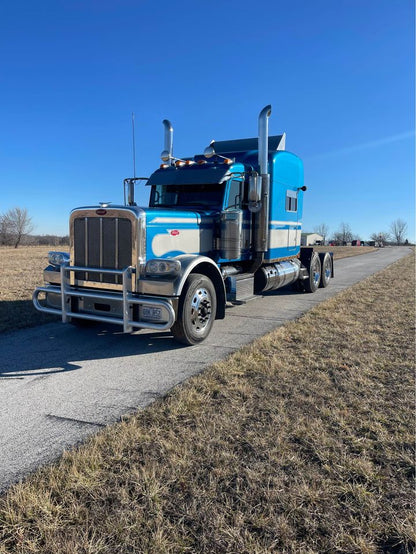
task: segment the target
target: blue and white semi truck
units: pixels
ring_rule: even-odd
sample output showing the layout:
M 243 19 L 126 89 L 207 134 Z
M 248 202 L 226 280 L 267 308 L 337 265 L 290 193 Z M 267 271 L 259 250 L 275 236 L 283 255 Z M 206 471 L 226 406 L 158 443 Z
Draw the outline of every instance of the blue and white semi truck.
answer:
M 70 216 L 70 253 L 49 252 L 49 265 L 44 272 L 45 286 L 36 288 L 33 297 L 34 306 L 40 311 L 60 315 L 63 322 L 76 323 L 89 320 L 121 324 L 125 333 L 137 329 L 170 330 L 178 341 L 190 345 L 203 341 L 210 333 L 214 320 L 225 318 L 227 303 L 243 303 L 264 292 L 292 284 L 301 291 L 315 292 L 319 286 L 326 287 L 334 272 L 332 255 L 300 246 L 304 186 L 302 160 L 285 149 L 286 134 L 268 137 L 268 121 L 272 106 L 266 106 L 260 113 L 258 138 L 212 142 L 202 154 L 178 160 L 173 154 L 173 128 L 169 121 L 165 120 L 165 148 L 161 155 L 163 163 L 146 181 L 150 189 L 149 207 L 138 207 L 133 196 L 137 178 L 125 179 L 125 205 L 104 204 L 74 209 Z

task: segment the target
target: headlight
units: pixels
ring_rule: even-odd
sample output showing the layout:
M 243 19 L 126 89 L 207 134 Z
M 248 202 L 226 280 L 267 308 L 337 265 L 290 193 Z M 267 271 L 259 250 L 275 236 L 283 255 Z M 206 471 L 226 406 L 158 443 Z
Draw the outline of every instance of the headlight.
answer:
M 48 261 L 51 265 L 58 266 L 62 265 L 64 263 L 69 261 L 70 257 L 68 253 L 64 252 L 56 252 L 52 251 L 48 253 Z
M 178 274 L 181 268 L 181 264 L 178 260 L 154 259 L 147 262 L 145 270 L 147 274 L 154 275 L 159 275 Z

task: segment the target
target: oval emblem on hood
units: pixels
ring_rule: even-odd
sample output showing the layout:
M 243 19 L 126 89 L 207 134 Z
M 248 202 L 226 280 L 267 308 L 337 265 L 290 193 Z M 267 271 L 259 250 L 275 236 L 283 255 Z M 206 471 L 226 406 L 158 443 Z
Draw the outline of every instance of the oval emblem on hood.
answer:
M 169 232 L 171 233 L 170 234 L 173 236 L 178 236 L 180 234 L 178 230 L 173 230 Z
M 96 212 L 96 214 L 102 216 L 100 215 L 105 215 L 107 214 L 107 210 L 103 209 L 97 209 Z

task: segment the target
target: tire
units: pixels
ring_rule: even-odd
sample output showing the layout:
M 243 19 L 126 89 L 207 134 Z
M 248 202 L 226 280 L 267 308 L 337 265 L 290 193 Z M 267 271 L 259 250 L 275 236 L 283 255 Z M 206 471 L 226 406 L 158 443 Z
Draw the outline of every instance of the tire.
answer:
M 199 343 L 206 339 L 210 332 L 215 318 L 216 310 L 216 294 L 214 286 L 210 279 L 204 275 L 200 274 L 191 274 L 188 278 L 186 282 L 179 301 L 177 320 L 171 329 L 175 339 L 180 342 L 187 345 L 194 345 Z
M 324 288 L 328 286 L 330 279 L 332 275 L 332 260 L 331 256 L 328 252 L 320 254 L 321 270 L 321 277 L 319 287 Z
M 321 264 L 319 256 L 317 252 L 313 252 L 308 266 L 309 277 L 304 282 L 306 292 L 310 293 L 314 293 L 318 288 L 320 284 L 321 276 Z

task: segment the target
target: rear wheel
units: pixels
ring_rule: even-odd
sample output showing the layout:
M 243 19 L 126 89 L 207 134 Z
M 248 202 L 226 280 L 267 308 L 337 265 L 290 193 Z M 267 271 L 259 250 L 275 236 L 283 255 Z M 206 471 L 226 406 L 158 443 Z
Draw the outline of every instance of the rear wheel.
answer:
M 321 276 L 321 264 L 319 256 L 317 252 L 313 252 L 309 262 L 308 267 L 309 277 L 304 282 L 304 286 L 306 291 L 310 293 L 315 292 L 318 288 L 320 284 Z
M 176 340 L 187 345 L 194 345 L 199 343 L 206 339 L 210 332 L 215 318 L 216 310 L 216 295 L 214 286 L 209 278 L 201 274 L 191 274 L 188 278 L 179 301 L 177 320 L 171 329 Z
M 328 252 L 320 254 L 321 268 L 321 277 L 319 286 L 323 288 L 327 287 L 332 274 L 332 260 L 331 256 Z

